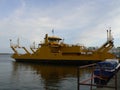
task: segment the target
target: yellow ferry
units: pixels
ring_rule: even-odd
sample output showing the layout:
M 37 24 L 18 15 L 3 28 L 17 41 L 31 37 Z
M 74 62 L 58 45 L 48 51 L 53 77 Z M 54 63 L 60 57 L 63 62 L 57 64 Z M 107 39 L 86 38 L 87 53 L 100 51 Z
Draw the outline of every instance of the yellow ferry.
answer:
M 14 52 L 13 56 L 12 54 L 12 59 L 13 57 L 16 61 L 23 62 L 37 62 L 52 63 L 56 63 L 60 64 L 65 63 L 77 63 L 81 64 L 82 62 L 82 64 L 87 62 L 88 63 L 95 62 L 103 60 L 110 58 L 115 58 L 115 55 L 112 54 L 108 51 L 114 46 L 113 43 L 113 39 L 111 34 L 111 30 L 107 31 L 107 40 L 100 48 L 93 50 L 91 50 L 82 45 L 73 45 L 65 44 L 61 38 L 59 37 L 53 36 L 55 35 L 51 36 L 48 36 L 48 34 L 45 35 L 44 42 L 39 44 L 37 49 L 36 50 L 32 47 L 30 47 L 30 48 L 32 52 L 31 54 L 30 51 L 29 51 L 24 47 L 20 47 L 19 45 L 19 41 L 17 45 L 14 45 L 10 44 L 11 47 Z M 24 49 L 26 53 L 24 54 L 22 54 L 18 53 L 17 48 L 19 48 Z

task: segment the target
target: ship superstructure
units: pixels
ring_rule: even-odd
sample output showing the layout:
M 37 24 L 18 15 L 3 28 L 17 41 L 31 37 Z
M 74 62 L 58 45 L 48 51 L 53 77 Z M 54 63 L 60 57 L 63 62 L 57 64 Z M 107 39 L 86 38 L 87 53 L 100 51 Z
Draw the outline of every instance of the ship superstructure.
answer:
M 54 36 L 48 36 L 48 34 L 45 35 L 44 42 L 39 44 L 37 49 L 36 50 L 32 47 L 29 48 L 32 50 L 32 53 L 31 53 L 24 47 L 19 46 L 19 42 L 17 45 L 12 45 L 12 44 L 10 45 L 13 51 L 14 51 L 14 55 L 13 53 L 12 58 L 13 58 L 17 61 L 21 61 L 28 62 L 32 61 L 33 62 L 52 62 L 54 63 L 59 62 L 63 63 L 62 62 L 70 63 L 68 62 L 81 62 L 85 61 L 89 62 L 94 61 L 99 61 L 104 60 L 108 58 L 115 58 L 115 55 L 112 54 L 108 51 L 114 46 L 113 43 L 113 39 L 111 34 L 111 30 L 107 31 L 107 41 L 99 48 L 95 50 L 90 50 L 85 47 L 86 46 L 80 45 L 72 45 L 66 44 L 64 43 L 62 38 Z M 24 54 L 19 54 L 17 50 L 17 48 L 21 48 L 25 50 L 26 53 Z

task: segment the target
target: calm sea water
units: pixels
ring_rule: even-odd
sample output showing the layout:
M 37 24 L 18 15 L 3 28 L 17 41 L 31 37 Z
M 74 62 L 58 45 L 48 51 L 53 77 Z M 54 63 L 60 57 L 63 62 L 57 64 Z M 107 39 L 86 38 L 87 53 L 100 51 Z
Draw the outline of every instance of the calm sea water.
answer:
M 77 67 L 75 66 L 65 66 L 47 65 L 36 64 L 28 63 L 19 63 L 14 61 L 10 56 L 11 55 L 0 55 L 0 90 L 77 90 L 77 76 L 76 71 Z M 89 69 L 84 69 L 83 71 L 82 69 L 80 73 L 81 79 L 85 79 L 85 78 L 89 77 L 90 74 L 89 74 L 91 70 Z M 83 86 L 82 85 L 81 90 L 89 90 L 89 87 L 85 86 Z

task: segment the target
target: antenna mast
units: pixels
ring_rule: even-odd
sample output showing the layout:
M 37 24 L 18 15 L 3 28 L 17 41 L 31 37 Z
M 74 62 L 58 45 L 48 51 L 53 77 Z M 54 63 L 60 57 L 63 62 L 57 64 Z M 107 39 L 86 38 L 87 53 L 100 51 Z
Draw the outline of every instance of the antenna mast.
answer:
M 19 42 L 19 37 L 17 40 L 17 46 L 20 47 L 19 43 L 20 44 Z
M 113 39 L 111 31 L 111 26 L 108 31 L 107 29 L 107 41 L 112 41 Z
M 52 33 L 54 37 L 54 29 L 52 29 Z
M 109 41 L 109 34 L 107 29 L 107 41 Z
M 12 48 L 12 39 L 8 39 L 10 40 L 10 45 Z

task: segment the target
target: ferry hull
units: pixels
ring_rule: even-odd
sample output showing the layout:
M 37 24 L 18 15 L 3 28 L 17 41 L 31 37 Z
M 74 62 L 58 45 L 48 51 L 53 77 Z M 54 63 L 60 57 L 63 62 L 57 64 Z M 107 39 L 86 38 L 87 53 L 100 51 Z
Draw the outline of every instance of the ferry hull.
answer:
M 100 61 L 98 60 L 94 61 L 96 60 L 47 60 L 33 59 L 14 59 L 18 62 L 34 63 L 45 64 L 51 64 L 64 65 L 83 65 L 95 63 Z

